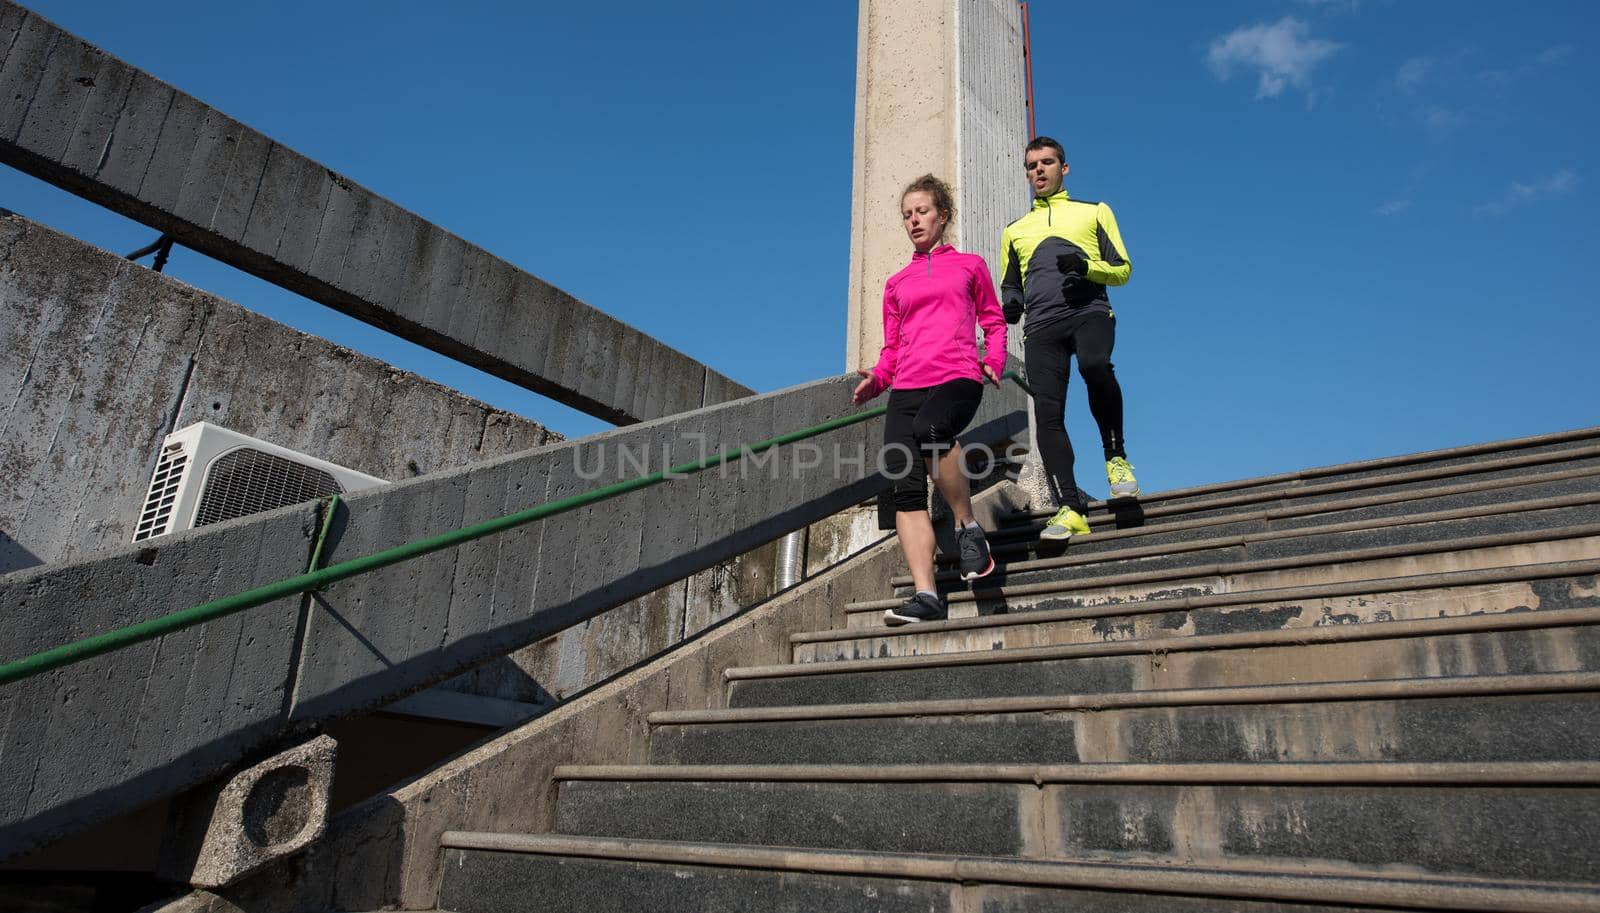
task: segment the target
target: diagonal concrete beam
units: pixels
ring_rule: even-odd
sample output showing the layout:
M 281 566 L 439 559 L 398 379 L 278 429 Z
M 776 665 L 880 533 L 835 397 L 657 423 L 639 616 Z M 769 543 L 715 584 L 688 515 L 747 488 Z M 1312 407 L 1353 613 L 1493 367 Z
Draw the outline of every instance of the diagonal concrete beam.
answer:
M 608 421 L 624 425 L 696 409 L 753 392 L 717 372 L 116 58 L 8 0 L 0 2 L 0 160 L 175 237 L 179 243 L 417 343 Z

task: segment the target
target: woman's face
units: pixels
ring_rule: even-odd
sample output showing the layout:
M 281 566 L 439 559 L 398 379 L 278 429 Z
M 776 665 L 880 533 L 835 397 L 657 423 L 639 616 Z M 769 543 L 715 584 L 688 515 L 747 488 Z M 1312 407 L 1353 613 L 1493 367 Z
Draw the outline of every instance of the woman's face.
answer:
M 904 195 L 902 202 L 902 213 L 903 223 L 908 236 L 918 251 L 927 251 L 936 244 L 940 238 L 947 220 L 936 208 L 931 194 L 926 191 L 912 191 Z

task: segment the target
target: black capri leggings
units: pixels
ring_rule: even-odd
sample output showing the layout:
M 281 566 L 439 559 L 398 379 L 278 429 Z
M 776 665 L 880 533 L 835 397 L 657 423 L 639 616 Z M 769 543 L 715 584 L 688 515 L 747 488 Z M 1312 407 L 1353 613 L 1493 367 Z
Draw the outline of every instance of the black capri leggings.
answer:
M 982 397 L 982 383 L 969 379 L 957 379 L 929 388 L 892 390 L 888 402 L 885 422 L 883 466 L 893 476 L 898 477 L 893 489 L 893 504 L 896 511 L 921 511 L 926 509 L 927 489 L 927 470 L 925 459 L 949 447 L 975 416 Z

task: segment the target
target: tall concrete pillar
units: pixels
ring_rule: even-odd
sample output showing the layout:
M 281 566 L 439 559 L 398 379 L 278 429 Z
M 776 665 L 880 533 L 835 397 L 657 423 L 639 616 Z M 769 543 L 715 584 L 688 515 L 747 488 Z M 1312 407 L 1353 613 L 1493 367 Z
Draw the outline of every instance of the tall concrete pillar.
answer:
M 1003 266 L 999 259 L 999 238 L 1004 226 L 1027 211 L 1031 196 L 1023 173 L 1023 148 L 1028 140 L 1021 7 L 1013 0 L 860 0 L 859 17 L 846 371 L 872 366 L 882 345 L 881 303 L 884 280 L 905 264 L 912 249 L 899 219 L 899 193 L 916 176 L 930 172 L 953 184 L 957 215 L 945 238 L 960 249 L 984 256 L 998 287 Z M 1033 453 L 1019 481 L 1036 504 L 1048 503 L 1037 453 Z M 1008 333 L 1012 367 L 1022 367 L 1020 326 Z
M 945 239 L 960 249 L 985 256 L 998 284 L 1001 264 L 997 262 L 999 235 L 1004 226 L 1027 210 L 1029 196 L 1021 165 L 1026 135 L 1025 88 L 1020 9 L 1015 0 L 860 0 L 859 10 L 851 248 L 846 371 L 874 365 L 882 342 L 881 305 L 884 280 L 907 262 L 912 249 L 899 220 L 899 193 L 909 181 L 929 171 L 952 184 L 958 214 Z

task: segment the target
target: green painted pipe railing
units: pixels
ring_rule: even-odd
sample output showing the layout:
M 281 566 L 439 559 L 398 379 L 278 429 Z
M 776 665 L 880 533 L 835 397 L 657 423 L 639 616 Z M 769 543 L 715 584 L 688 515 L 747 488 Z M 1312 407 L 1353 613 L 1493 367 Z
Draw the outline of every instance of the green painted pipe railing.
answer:
M 328 503 L 309 572 L 166 615 L 82 639 L 0 665 L 0 686 L 290 596 L 318 590 L 330 584 L 648 487 L 676 477 L 692 474 L 785 444 L 792 443 L 885 415 L 887 406 L 878 407 L 686 463 L 408 543 L 368 555 L 316 569 L 338 497 Z M 1012 371 L 1004 375 L 1032 396 L 1024 381 Z

